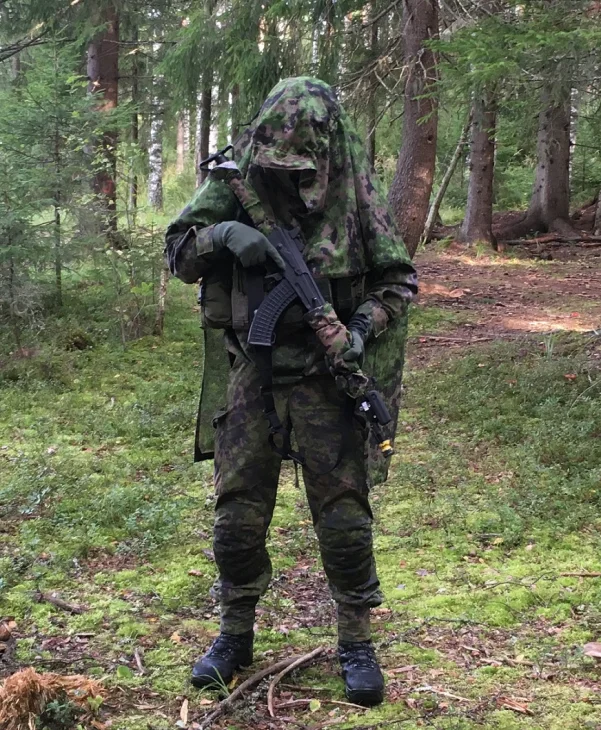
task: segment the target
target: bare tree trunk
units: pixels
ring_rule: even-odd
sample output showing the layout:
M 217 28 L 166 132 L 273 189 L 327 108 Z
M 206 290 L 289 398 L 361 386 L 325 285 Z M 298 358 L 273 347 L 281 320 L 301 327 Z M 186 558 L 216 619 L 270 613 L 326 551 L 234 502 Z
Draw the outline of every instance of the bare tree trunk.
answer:
M 368 100 L 367 117 L 367 156 L 370 163 L 373 167 L 375 163 L 376 145 L 376 131 L 378 110 L 377 101 L 377 92 L 378 82 L 375 74 L 371 74 L 372 89 Z M 371 23 L 369 37 L 369 41 L 370 55 L 371 59 L 375 59 L 378 53 L 379 25 L 377 21 L 377 6 L 375 2 L 372 2 L 369 8 L 369 19 Z
M 149 162 L 148 195 L 148 203 L 155 210 L 161 210 L 163 206 L 163 187 L 162 183 L 163 173 L 163 151 L 162 147 L 163 125 L 163 114 L 162 101 L 158 93 L 154 95 L 153 104 L 153 113 L 150 127 Z
M 232 88 L 231 97 L 231 134 L 232 142 L 236 140 L 240 133 L 239 105 L 240 103 L 240 89 L 239 84 L 234 84 Z
M 439 211 L 445 194 L 462 154 L 467 141 L 468 134 L 472 120 L 471 113 L 468 120 L 463 128 L 453 155 L 441 182 L 440 186 L 429 209 L 428 216 L 424 227 L 423 240 L 424 243 L 428 242 L 432 234 L 433 229 L 439 216 Z
M 107 112 L 114 110 L 118 105 L 119 39 L 119 17 L 114 2 L 110 1 L 103 7 L 101 21 L 103 25 L 102 31 L 89 43 L 87 63 L 88 91 L 99 96 L 98 109 Z M 92 181 L 92 188 L 101 206 L 108 236 L 114 243 L 117 237 L 117 203 L 116 180 L 117 157 L 116 152 L 118 139 L 117 132 L 112 130 L 103 132 L 99 147 L 105 162 L 101 169 L 96 172 Z
M 183 173 L 185 165 L 185 136 L 184 113 L 180 111 L 177 116 L 177 129 L 176 152 L 176 174 L 180 174 Z
M 553 231 L 571 239 L 578 236 L 569 220 L 569 205 L 570 197 L 569 174 L 570 146 L 570 97 L 569 85 L 560 101 L 547 90 L 543 92 L 543 108 L 539 115 L 539 122 L 537 146 L 537 165 L 533 189 L 528 210 L 524 218 L 513 225 L 497 231 L 497 239 L 513 239 L 522 237 L 533 231 Z
M 470 173 L 467 204 L 465 216 L 459 235 L 460 239 L 468 243 L 479 241 L 494 244 L 495 240 L 492 231 L 492 216 L 493 196 L 496 106 L 494 101 L 486 93 L 473 98 L 472 111 L 473 116 L 470 146 Z
M 155 321 L 153 329 L 153 334 L 157 336 L 162 336 L 164 329 L 164 323 L 166 307 L 167 284 L 169 277 L 169 269 L 167 265 L 163 264 L 160 275 L 158 297 L 156 315 Z
M 133 110 L 131 120 L 131 140 L 134 147 L 137 148 L 139 143 L 139 118 L 138 114 L 139 92 L 139 78 L 140 66 L 137 53 L 134 53 L 132 60 L 132 81 L 131 94 Z M 131 212 L 132 223 L 135 227 L 136 222 L 138 202 L 138 178 L 134 163 L 130 171 L 129 192 L 129 205 Z M 139 38 L 138 27 L 135 23 L 132 38 L 133 42 L 137 43 Z
M 206 69 L 203 74 L 199 108 L 198 107 L 199 121 L 198 127 L 199 133 L 197 147 L 197 185 L 202 184 L 206 178 L 207 172 L 198 168 L 201 161 L 209 156 L 211 126 L 212 104 L 212 86 L 213 74 L 212 69 Z
M 540 114 L 537 147 L 538 161 L 534 186 L 527 216 L 538 221 L 545 230 L 555 230 L 561 233 L 573 232 L 569 220 L 569 171 L 570 149 L 570 104 L 569 94 L 559 103 L 549 102 Z
M 409 253 L 414 254 L 421 238 L 427 215 L 435 168 L 437 132 L 437 101 L 434 95 L 434 85 L 437 79 L 437 66 L 435 54 L 429 49 L 424 47 L 424 42 L 438 36 L 437 0 L 402 0 L 403 14 L 403 61 L 407 68 L 405 85 L 404 116 L 402 144 L 393 181 L 389 193 L 389 202 Z
M 594 235 L 597 236 L 601 235 L 601 189 L 598 195 L 594 223 Z

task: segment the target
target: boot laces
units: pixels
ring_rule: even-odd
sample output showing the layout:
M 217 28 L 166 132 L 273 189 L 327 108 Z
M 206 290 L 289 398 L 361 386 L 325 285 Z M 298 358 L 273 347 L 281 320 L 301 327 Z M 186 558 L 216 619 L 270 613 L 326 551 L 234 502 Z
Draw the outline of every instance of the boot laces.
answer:
M 214 641 L 207 655 L 225 659 L 229 659 L 241 650 L 245 648 L 248 641 L 245 636 L 228 635 L 220 634 Z
M 355 645 L 341 647 L 340 654 L 341 663 L 349 667 L 372 670 L 373 669 L 378 669 L 379 667 L 375 654 L 373 646 L 369 643 L 358 643 Z

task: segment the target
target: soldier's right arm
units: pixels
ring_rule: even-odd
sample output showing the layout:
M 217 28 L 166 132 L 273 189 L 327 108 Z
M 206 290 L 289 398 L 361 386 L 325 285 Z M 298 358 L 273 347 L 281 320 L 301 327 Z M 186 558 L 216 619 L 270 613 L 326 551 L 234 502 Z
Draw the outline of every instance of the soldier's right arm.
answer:
M 196 283 L 198 279 L 207 275 L 216 261 L 217 255 L 213 249 L 212 231 L 215 225 L 223 221 L 239 220 L 241 208 L 236 198 L 226 183 L 215 179 L 210 175 L 196 192 L 192 200 L 168 227 L 165 238 L 165 254 L 171 273 L 187 283 Z

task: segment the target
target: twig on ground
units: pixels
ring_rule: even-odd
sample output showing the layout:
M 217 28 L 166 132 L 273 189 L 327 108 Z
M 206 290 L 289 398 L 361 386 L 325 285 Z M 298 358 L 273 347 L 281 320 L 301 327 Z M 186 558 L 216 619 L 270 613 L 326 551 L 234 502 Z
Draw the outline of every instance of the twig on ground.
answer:
M 463 338 L 451 337 L 428 335 L 417 335 L 418 340 L 429 340 L 445 342 L 449 342 L 461 344 L 471 344 L 476 342 L 493 341 L 497 338 L 491 337 L 478 337 L 469 339 Z
M 146 671 L 143 665 L 141 654 L 139 648 L 136 648 L 134 652 L 134 658 L 140 674 L 142 675 L 146 674 Z
M 474 701 L 464 697 L 452 693 L 437 689 L 429 685 L 428 685 L 411 690 L 414 692 L 430 692 L 447 698 L 454 699 L 460 701 L 469 702 Z
M 590 578 L 596 578 L 601 577 L 601 572 L 563 572 L 559 574 L 562 577 L 569 577 Z
M 230 708 L 248 689 L 255 686 L 263 679 L 271 674 L 278 673 L 295 663 L 299 667 L 298 660 L 303 660 L 301 663 L 307 662 L 319 653 L 324 652 L 324 647 L 320 647 L 315 651 L 300 657 L 291 657 L 272 664 L 260 670 L 247 679 L 238 687 L 230 695 L 220 702 L 216 709 L 212 712 L 200 723 L 199 730 L 207 730 L 211 725 L 216 720 L 226 713 Z
M 302 698 L 303 699 L 291 700 L 276 704 L 274 709 L 283 709 L 310 705 L 310 703 L 314 700 Z M 364 706 L 352 703 L 327 699 L 319 701 L 324 703 L 339 706 L 350 707 L 365 710 Z
M 34 598 L 38 603 L 47 602 L 62 610 L 76 614 L 81 614 L 87 611 L 89 609 L 84 606 L 72 604 L 65 601 L 53 593 L 45 593 L 41 591 L 36 591 Z
M 601 237 L 596 236 L 582 237 L 571 239 L 556 235 L 526 239 L 518 239 L 500 240 L 503 244 L 511 246 L 521 246 L 533 244 L 540 245 L 571 246 L 575 246 L 587 248 L 593 248 L 601 246 Z
M 281 669 L 277 675 L 272 680 L 268 688 L 267 701 L 269 713 L 272 718 L 275 717 L 274 701 L 273 698 L 274 692 L 277 685 L 280 680 L 296 668 L 312 660 L 324 651 L 324 647 L 320 646 L 311 652 L 298 658 Z

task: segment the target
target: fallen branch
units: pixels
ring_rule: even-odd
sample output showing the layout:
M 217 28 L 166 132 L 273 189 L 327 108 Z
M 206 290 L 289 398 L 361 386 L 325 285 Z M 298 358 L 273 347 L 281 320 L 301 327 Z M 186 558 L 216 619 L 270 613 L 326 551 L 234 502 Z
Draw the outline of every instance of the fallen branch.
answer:
M 140 675 L 144 675 L 147 674 L 142 661 L 142 657 L 139 648 L 136 648 L 134 652 L 134 659 L 139 671 Z
M 46 602 L 64 611 L 76 614 L 81 614 L 87 611 L 87 607 L 69 603 L 52 593 L 45 593 L 41 591 L 36 591 L 34 598 L 38 603 Z
M 431 686 L 427 685 L 427 686 L 417 688 L 412 692 L 431 692 L 438 695 L 448 698 L 466 702 L 471 702 L 472 700 L 452 693 L 441 690 L 438 690 Z
M 601 572 L 563 572 L 559 574 L 562 577 L 569 577 L 590 578 L 596 578 L 601 577 Z
M 497 338 L 489 337 L 478 337 L 470 339 L 451 337 L 440 336 L 426 335 L 418 335 L 418 340 L 428 340 L 445 342 L 449 342 L 461 344 L 469 344 L 477 342 L 493 341 Z
M 291 700 L 279 703 L 275 707 L 275 709 L 285 709 L 295 707 L 307 706 L 310 705 L 313 699 L 304 699 Z M 358 709 L 365 710 L 365 706 L 360 705 L 348 702 L 326 699 L 318 701 L 324 704 L 329 704 L 339 706 L 349 707 Z
M 553 235 L 541 237 L 503 240 L 502 243 L 509 246 L 521 246 L 533 244 L 540 245 L 553 245 L 562 246 L 567 245 L 583 247 L 599 247 L 601 244 L 601 236 L 580 237 L 575 239 L 569 239 L 561 236 Z
M 320 646 L 311 652 L 298 658 L 280 670 L 278 674 L 273 678 L 268 688 L 267 701 L 269 713 L 273 719 L 275 716 L 274 701 L 273 697 L 276 686 L 281 679 L 299 666 L 312 660 L 324 651 L 324 647 Z
M 320 647 L 312 652 L 301 657 L 291 657 L 272 664 L 260 670 L 247 679 L 238 687 L 230 695 L 220 702 L 216 709 L 207 716 L 200 724 L 199 730 L 205 730 L 210 727 L 212 723 L 226 713 L 230 708 L 249 688 L 253 687 L 266 677 L 272 674 L 280 672 L 293 664 L 300 667 L 300 664 L 308 662 L 320 653 L 324 651 L 324 647 Z

